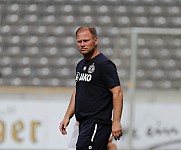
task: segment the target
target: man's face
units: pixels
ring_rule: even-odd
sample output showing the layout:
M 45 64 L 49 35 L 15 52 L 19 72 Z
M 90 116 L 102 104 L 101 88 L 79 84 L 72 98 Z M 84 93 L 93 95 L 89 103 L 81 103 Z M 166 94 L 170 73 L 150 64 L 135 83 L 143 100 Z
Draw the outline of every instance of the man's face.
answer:
M 77 45 L 79 50 L 81 54 L 85 55 L 88 54 L 94 50 L 95 50 L 97 45 L 98 41 L 97 37 L 93 37 L 90 32 L 89 30 L 81 30 L 83 31 L 79 31 L 77 34 Z

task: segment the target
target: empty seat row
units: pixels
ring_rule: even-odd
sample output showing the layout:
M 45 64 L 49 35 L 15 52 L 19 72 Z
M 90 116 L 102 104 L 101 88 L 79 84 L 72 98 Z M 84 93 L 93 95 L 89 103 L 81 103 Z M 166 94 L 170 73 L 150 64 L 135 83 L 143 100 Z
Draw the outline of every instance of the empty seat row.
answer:
M 139 14 L 143 14 L 147 13 L 155 15 L 156 14 L 163 14 L 168 13 L 169 15 L 178 14 L 179 14 L 180 8 L 178 4 L 176 2 L 172 4 L 168 5 L 164 5 L 160 3 L 161 4 L 158 3 L 154 5 L 144 5 L 144 3 L 135 5 L 131 5 L 121 2 L 117 1 L 116 3 L 114 2 L 110 2 L 109 5 L 107 4 L 98 3 L 92 2 L 92 4 L 84 4 L 84 2 L 81 6 L 73 4 L 75 5 L 73 5 L 69 3 L 64 4 L 60 3 L 56 3 L 52 2 L 48 4 L 46 2 L 42 3 L 18 3 L 18 1 L 11 4 L 12 3 L 6 4 L 1 4 L 1 12 L 6 11 L 10 14 L 18 13 L 35 14 L 40 14 L 40 15 L 44 14 L 48 15 L 49 14 L 59 14 L 64 13 L 62 14 L 82 13 L 90 13 L 95 14 L 93 13 L 101 14 L 105 14 L 114 13 L 121 14 L 125 13 L 130 14 L 131 13 Z M 3 6 L 7 6 L 7 8 L 3 10 Z
M 41 86 L 51 87 L 49 86 L 54 87 L 52 86 L 60 87 L 58 86 L 70 87 L 75 86 L 75 80 L 73 79 L 67 80 L 60 78 L 49 78 L 41 79 L 37 77 L 38 78 L 25 79 L 19 78 L 15 78 L 1 79 L 0 77 L 0 85 L 17 86 L 40 86 L 43 87 Z
M 70 87 L 75 86 L 75 79 L 65 80 L 61 78 L 40 78 L 36 77 L 38 78 L 27 79 L 19 78 L 15 78 L 1 79 L 0 77 L 0 85 L 18 86 L 54 86 L 58 87 L 61 86 Z M 162 80 L 155 81 L 149 80 L 144 80 L 140 81 L 138 80 L 136 87 L 140 89 L 158 89 L 165 90 L 176 89 L 180 89 L 180 85 L 181 83 L 180 81 Z M 124 81 L 126 82 L 121 82 L 121 84 L 123 87 L 124 88 L 129 88 L 128 81 Z
M 53 15 L 45 16 L 29 15 L 20 16 L 13 14 L 2 17 L 1 22 L 6 25 L 11 25 L 16 24 L 16 25 L 20 24 L 25 25 L 25 24 L 32 25 L 50 25 L 52 26 L 56 24 L 57 25 L 65 25 L 69 26 L 71 24 L 94 24 L 102 26 L 109 26 L 113 25 L 119 27 L 127 26 L 128 27 L 137 27 L 135 26 L 142 27 L 148 26 L 153 27 L 174 27 L 178 28 L 181 24 L 181 20 L 180 15 L 178 16 L 172 16 L 174 17 L 159 15 L 161 16 L 152 16 L 146 15 L 138 16 L 126 14 L 127 15 L 110 15 L 94 16 L 88 15 L 80 16 L 67 15 L 55 16 Z

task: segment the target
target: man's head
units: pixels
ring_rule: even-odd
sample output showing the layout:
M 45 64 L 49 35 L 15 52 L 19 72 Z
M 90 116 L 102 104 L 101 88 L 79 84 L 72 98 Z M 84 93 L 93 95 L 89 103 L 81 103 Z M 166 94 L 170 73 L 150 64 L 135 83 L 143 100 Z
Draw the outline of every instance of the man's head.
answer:
M 90 34 L 91 33 L 93 37 L 97 37 L 97 32 L 95 28 L 90 26 L 82 26 L 78 28 L 76 32 L 76 38 L 79 31 L 80 32 L 84 30 L 89 30 Z
M 89 58 L 93 57 L 97 49 L 98 39 L 96 29 L 94 27 L 86 26 L 81 26 L 83 27 L 79 27 L 76 32 L 77 44 L 79 50 L 81 54 L 82 54 L 86 57 Z

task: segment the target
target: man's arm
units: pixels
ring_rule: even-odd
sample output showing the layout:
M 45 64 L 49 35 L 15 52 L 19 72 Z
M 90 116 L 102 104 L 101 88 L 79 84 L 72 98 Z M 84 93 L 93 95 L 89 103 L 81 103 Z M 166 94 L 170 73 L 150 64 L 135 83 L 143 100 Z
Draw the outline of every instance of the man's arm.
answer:
M 68 125 L 70 120 L 74 114 L 75 101 L 75 97 L 76 91 L 74 88 L 74 90 L 71 97 L 69 104 L 69 105 L 62 121 L 59 126 L 59 129 L 62 134 L 65 135 L 67 134 L 66 128 Z
M 121 117 L 122 116 L 123 104 L 123 92 L 120 86 L 117 86 L 109 90 L 112 92 L 113 96 L 113 115 L 112 130 L 112 136 L 116 139 L 114 140 L 119 140 L 119 139 L 122 135 Z

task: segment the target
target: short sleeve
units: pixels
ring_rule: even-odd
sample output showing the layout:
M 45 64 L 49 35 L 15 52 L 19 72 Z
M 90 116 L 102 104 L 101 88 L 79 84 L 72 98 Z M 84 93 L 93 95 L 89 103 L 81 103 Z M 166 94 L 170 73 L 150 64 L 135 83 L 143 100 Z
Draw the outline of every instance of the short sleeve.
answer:
M 101 74 L 103 81 L 105 84 L 107 88 L 112 88 L 116 86 L 120 85 L 119 77 L 118 76 L 117 69 L 114 63 L 110 61 L 106 61 L 104 65 L 103 63 L 101 66 Z

